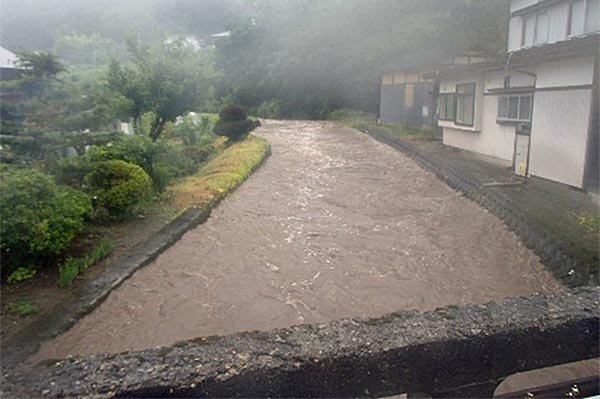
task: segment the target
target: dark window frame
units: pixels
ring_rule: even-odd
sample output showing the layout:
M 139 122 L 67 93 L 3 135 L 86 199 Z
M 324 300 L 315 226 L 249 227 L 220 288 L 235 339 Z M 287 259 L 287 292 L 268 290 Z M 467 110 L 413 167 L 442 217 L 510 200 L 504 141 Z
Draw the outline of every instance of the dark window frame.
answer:
M 454 123 L 459 126 L 474 127 L 475 123 L 476 108 L 476 94 L 477 86 L 476 82 L 470 82 L 468 83 L 462 83 L 456 85 L 455 105 L 455 114 Z M 471 97 L 471 107 L 472 113 L 471 118 L 471 123 L 467 123 L 463 121 L 458 121 L 458 115 L 459 101 L 462 99 L 467 99 Z M 464 92 L 460 92 L 460 87 L 468 88 L 472 88 L 472 90 L 465 90 Z
M 444 121 L 454 121 L 456 113 L 456 103 L 455 94 L 457 94 L 453 92 L 451 93 L 439 93 L 438 110 L 438 119 Z M 450 98 L 452 105 L 452 115 L 448 115 L 448 111 L 449 105 L 448 101 Z M 442 104 L 444 108 L 444 110 L 442 114 Z

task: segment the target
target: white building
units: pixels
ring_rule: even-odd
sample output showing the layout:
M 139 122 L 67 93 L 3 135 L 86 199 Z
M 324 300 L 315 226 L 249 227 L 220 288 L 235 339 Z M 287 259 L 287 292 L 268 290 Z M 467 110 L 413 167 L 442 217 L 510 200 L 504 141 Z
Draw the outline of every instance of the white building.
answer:
M 444 144 L 504 160 L 514 168 L 515 173 L 526 176 L 535 176 L 581 188 L 597 191 L 599 170 L 599 90 L 600 0 L 512 0 L 510 10 L 508 48 L 507 56 L 494 62 L 450 68 L 439 72 L 438 125 L 443 128 Z

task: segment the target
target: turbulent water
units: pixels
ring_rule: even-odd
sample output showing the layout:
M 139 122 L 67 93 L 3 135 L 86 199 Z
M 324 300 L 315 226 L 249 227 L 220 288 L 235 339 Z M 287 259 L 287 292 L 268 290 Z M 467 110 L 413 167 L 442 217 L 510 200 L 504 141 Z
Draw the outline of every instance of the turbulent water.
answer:
M 252 330 L 264 330 L 297 324 L 319 322 L 351 316 L 370 317 L 407 309 L 427 310 L 450 304 L 476 303 L 511 296 L 561 289 L 561 285 L 544 270 L 537 257 L 529 250 L 496 218 L 448 187 L 405 155 L 355 131 L 329 123 L 289 121 L 284 122 L 268 121 L 257 132 L 271 143 L 273 153 L 269 160 L 238 190 L 219 206 L 207 222 L 188 233 L 150 265 L 139 271 L 108 297 L 102 305 L 60 337 L 45 344 L 36 359 L 102 352 L 117 352 L 159 346 L 190 338 Z

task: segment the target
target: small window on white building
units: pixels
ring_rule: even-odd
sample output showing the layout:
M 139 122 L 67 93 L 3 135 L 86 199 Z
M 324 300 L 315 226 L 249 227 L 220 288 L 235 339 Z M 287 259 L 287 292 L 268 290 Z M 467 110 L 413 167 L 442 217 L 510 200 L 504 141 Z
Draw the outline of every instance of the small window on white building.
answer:
M 600 30 L 600 0 L 587 0 L 586 9 L 586 13 L 584 29 L 585 33 L 595 32 Z
M 474 126 L 474 120 L 475 98 L 476 84 L 474 83 L 456 84 L 456 115 L 455 122 L 458 124 L 468 126 Z
M 595 32 L 600 30 L 600 0 L 574 0 L 571 4 L 570 12 L 569 31 L 569 35 L 574 36 L 581 35 L 587 33 Z
M 527 17 L 525 20 L 523 31 L 523 35 L 522 46 L 524 47 L 533 45 L 534 41 L 535 25 L 535 15 L 534 15 Z
M 583 34 L 584 30 L 585 20 L 585 0 L 576 0 L 571 3 L 570 17 L 570 24 L 569 35 L 578 35 Z
M 438 98 L 438 116 L 440 120 L 447 120 L 454 121 L 455 113 L 455 93 L 441 93 Z
M 536 14 L 535 33 L 535 44 L 542 44 L 548 42 L 549 26 L 549 16 L 547 12 Z
M 527 94 L 525 95 L 510 95 L 500 96 L 498 100 L 498 120 L 501 121 L 528 122 L 531 120 L 532 94 Z

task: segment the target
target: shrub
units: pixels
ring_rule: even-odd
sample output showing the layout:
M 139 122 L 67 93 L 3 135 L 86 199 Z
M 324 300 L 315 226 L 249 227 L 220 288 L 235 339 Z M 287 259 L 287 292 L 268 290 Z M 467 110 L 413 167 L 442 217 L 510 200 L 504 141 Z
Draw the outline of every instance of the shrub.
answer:
M 69 258 L 64 264 L 59 267 L 59 287 L 64 288 L 70 286 L 79 273 L 86 269 L 86 265 L 84 259 L 78 258 Z
M 107 240 L 102 240 L 99 244 L 95 246 L 91 253 L 85 257 L 86 268 L 91 266 L 107 257 L 114 249 L 114 242 Z
M 64 264 L 59 267 L 59 278 L 58 283 L 61 288 L 65 288 L 71 285 L 75 278 L 86 269 L 108 256 L 112 251 L 114 247 L 113 243 L 104 239 L 93 249 L 91 253 L 84 258 L 69 258 Z
M 3 171 L 0 183 L 0 247 L 2 254 L 2 275 L 9 274 L 18 268 L 35 269 L 43 262 L 62 253 L 70 243 L 85 228 L 85 218 L 91 215 L 93 209 L 89 197 L 81 192 L 69 187 L 57 185 L 53 178 L 33 169 L 14 170 L 10 169 Z
M 195 145 L 207 137 L 211 136 L 214 123 L 208 116 L 200 116 L 198 121 L 198 115 L 189 115 L 180 118 L 173 127 L 173 132 L 174 136 L 180 138 L 185 145 Z
M 37 305 L 31 304 L 27 302 L 16 302 L 14 303 L 10 303 L 6 305 L 6 311 L 10 314 L 18 316 L 23 317 L 38 313 L 40 312 L 40 307 Z
M 247 112 L 240 107 L 236 105 L 230 104 L 232 105 L 227 105 L 223 107 L 219 113 L 219 119 L 224 122 L 243 121 L 247 119 Z
M 277 100 L 264 101 L 260 106 L 256 108 L 255 112 L 256 116 L 263 118 L 277 118 L 281 116 L 281 103 Z
M 235 141 L 242 139 L 250 132 L 254 129 L 256 125 L 254 121 L 246 119 L 241 121 L 231 121 L 231 122 L 219 120 L 215 125 L 214 132 L 216 135 L 228 137 L 230 140 Z
M 7 281 L 9 283 L 17 283 L 31 279 L 37 274 L 37 270 L 23 267 L 18 267 L 8 276 Z
M 151 178 L 154 190 L 161 193 L 173 179 L 196 171 L 198 163 L 204 161 L 213 151 L 212 140 L 204 134 L 196 139 L 196 143 L 190 151 L 187 146 L 174 145 L 164 140 L 159 140 L 155 142 L 144 136 L 124 136 L 111 145 L 91 148 L 86 157 L 88 163 L 103 162 L 111 160 L 120 160 L 140 166 Z
M 120 160 L 112 160 L 97 163 L 95 169 L 85 177 L 86 184 L 89 186 L 96 198 L 96 202 L 97 206 L 106 208 L 112 216 L 121 217 L 130 212 L 132 208 L 150 195 L 152 191 L 152 183 L 149 176 L 140 166 Z

